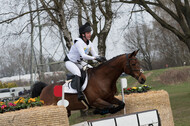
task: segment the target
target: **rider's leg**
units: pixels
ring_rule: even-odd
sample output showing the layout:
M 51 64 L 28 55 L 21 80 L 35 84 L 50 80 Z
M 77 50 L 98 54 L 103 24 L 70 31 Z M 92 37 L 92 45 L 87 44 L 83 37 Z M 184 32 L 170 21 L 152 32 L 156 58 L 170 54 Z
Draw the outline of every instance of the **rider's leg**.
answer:
M 72 74 L 77 75 L 80 77 L 81 77 L 81 73 L 79 67 L 74 63 L 70 61 L 66 61 L 65 64 L 65 65 L 68 71 L 69 70 Z
M 85 99 L 83 94 L 81 90 L 82 84 L 80 82 L 80 77 L 77 75 L 75 75 L 75 80 L 77 84 L 77 88 L 78 96 L 78 100 L 80 101 Z
M 81 69 L 86 70 L 86 68 L 93 68 L 91 65 L 83 61 L 82 61 L 78 64 L 76 65 Z
M 80 70 L 76 64 L 70 61 L 66 61 L 65 64 L 66 68 L 73 74 L 75 75 L 75 81 L 77 84 L 78 99 L 79 100 L 83 100 L 84 98 L 84 96 L 81 90 L 81 86 L 80 81 L 81 74 Z

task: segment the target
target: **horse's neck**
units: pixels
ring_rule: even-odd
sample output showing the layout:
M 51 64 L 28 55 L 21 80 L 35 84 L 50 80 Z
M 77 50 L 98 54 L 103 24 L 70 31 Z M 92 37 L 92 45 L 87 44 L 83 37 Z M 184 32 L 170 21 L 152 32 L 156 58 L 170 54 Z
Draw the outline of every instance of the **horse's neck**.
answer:
M 124 60 L 123 56 L 119 56 L 119 57 L 116 58 L 118 59 L 115 59 L 102 67 L 101 69 L 100 67 L 100 71 L 103 73 L 101 75 L 106 79 L 108 79 L 113 82 L 116 82 L 119 77 L 122 73 L 123 71 L 123 66 L 122 68 Z
M 123 71 L 122 65 L 123 66 L 122 62 L 117 62 L 119 63 L 113 63 L 109 65 L 107 65 L 107 75 L 105 76 L 109 76 L 111 79 L 116 81 L 122 73 Z

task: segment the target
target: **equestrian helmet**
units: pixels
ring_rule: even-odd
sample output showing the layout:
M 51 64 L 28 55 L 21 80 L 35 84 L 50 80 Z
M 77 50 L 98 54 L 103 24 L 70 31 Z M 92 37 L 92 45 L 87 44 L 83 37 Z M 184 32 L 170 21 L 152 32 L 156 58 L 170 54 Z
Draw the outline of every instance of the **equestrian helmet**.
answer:
M 91 32 L 92 30 L 90 24 L 91 23 L 86 22 L 85 24 L 79 27 L 79 32 L 80 34 L 84 34 L 86 32 Z

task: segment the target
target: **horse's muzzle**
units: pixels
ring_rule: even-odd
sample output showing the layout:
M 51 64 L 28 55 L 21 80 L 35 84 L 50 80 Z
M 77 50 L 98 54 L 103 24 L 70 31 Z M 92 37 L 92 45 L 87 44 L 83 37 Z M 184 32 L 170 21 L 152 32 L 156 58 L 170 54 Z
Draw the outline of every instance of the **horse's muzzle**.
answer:
M 138 80 L 140 84 L 144 84 L 146 80 L 144 78 L 140 78 L 142 79 Z

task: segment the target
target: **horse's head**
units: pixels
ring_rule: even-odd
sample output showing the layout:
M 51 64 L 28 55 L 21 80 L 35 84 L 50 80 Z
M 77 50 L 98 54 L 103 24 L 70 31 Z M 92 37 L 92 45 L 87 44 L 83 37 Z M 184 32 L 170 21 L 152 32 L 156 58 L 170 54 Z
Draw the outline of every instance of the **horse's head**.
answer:
M 130 75 L 137 79 L 140 84 L 144 84 L 146 80 L 146 78 L 142 72 L 141 71 L 140 64 L 137 58 L 135 57 L 139 50 L 135 51 L 130 54 L 126 54 L 126 63 L 124 67 L 124 71 L 125 73 Z

